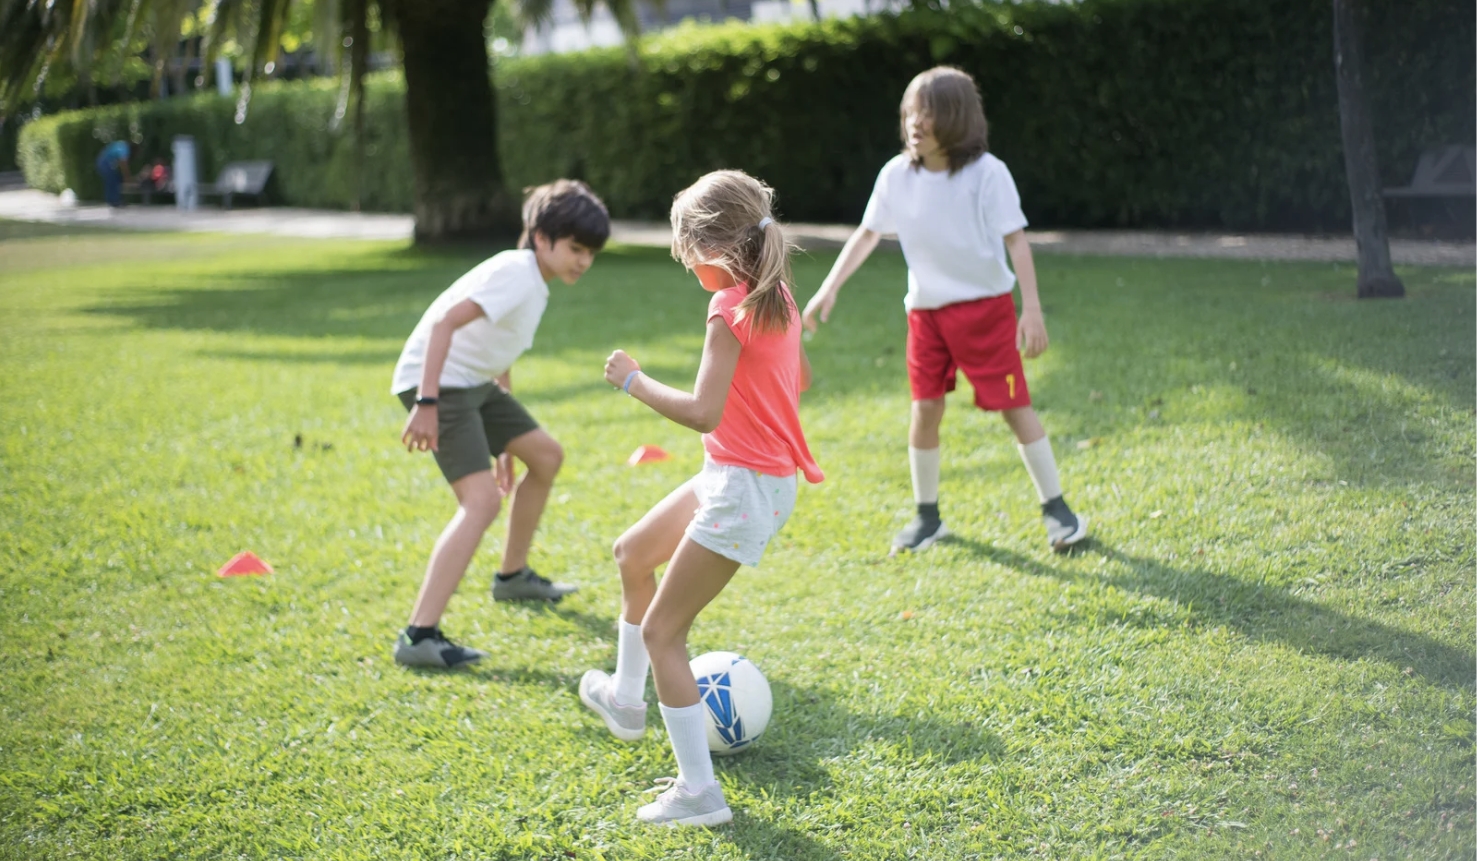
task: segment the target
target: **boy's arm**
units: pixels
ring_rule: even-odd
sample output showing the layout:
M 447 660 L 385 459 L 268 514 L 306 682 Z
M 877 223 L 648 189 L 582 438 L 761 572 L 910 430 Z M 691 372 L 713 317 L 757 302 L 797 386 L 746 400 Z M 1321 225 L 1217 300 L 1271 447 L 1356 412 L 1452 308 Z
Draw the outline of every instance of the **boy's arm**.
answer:
M 813 333 L 817 328 L 816 316 L 819 315 L 820 322 L 827 322 L 839 291 L 844 284 L 876 248 L 882 235 L 865 227 L 859 227 L 849 238 L 820 288 L 807 304 L 803 314 L 803 326 Z
M 1018 230 L 1003 238 L 1021 290 L 1022 306 L 1017 335 L 1017 346 L 1027 358 L 1035 358 L 1048 348 L 1048 339 L 1041 308 L 1033 257 L 1024 230 Z
M 447 357 L 454 331 L 484 315 L 483 308 L 469 299 L 453 305 L 433 326 L 427 344 L 418 391 L 419 398 L 435 398 L 439 396 L 439 380 Z M 408 417 L 401 440 L 408 450 L 438 451 L 439 419 L 436 405 L 416 404 Z
M 741 348 L 739 342 L 721 317 L 715 316 L 708 323 L 706 340 L 694 391 L 690 394 L 655 381 L 642 372 L 631 378 L 626 392 L 670 420 L 702 433 L 712 432 L 721 421 Z M 615 387 L 624 387 L 630 374 L 639 370 L 639 364 L 623 351 L 617 350 L 606 360 L 605 377 Z

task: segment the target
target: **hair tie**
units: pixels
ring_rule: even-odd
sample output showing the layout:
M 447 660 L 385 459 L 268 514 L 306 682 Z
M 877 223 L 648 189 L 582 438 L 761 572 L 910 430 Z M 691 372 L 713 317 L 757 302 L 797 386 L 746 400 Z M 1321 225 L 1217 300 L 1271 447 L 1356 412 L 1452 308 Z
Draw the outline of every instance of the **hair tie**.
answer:
M 761 231 L 769 225 L 773 223 L 773 219 L 769 217 L 763 217 L 757 226 Z

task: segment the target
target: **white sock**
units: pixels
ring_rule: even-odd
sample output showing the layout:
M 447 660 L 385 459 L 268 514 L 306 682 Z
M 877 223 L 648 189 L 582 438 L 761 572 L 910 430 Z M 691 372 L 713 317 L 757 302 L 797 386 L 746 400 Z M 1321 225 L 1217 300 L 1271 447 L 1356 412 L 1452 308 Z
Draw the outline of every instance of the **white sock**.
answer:
M 926 449 L 919 449 L 910 446 L 908 451 L 915 498 L 915 502 L 921 504 L 938 502 L 939 496 L 940 466 L 940 448 Z
M 1018 445 L 1019 452 L 1027 470 L 1036 487 L 1041 504 L 1062 495 L 1056 464 L 1048 437 L 1044 435 L 1041 439 L 1026 445 Z
M 631 624 L 623 619 L 619 621 L 618 650 L 615 680 L 615 699 L 618 704 L 635 705 L 643 701 L 649 661 L 640 626 Z
M 715 781 L 707 738 L 706 720 L 701 702 L 691 706 L 682 708 L 670 708 L 662 703 L 660 708 L 678 765 L 680 782 L 691 792 L 698 792 Z

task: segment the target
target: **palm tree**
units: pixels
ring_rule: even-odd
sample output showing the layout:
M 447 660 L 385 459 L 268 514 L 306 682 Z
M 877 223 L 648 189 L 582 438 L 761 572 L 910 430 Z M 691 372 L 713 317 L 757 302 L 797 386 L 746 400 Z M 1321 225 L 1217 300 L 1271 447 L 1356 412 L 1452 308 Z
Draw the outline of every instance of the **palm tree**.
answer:
M 316 0 L 316 47 L 343 62 L 354 107 L 356 132 L 362 128 L 363 80 L 367 65 L 371 14 L 388 24 L 398 38 L 406 84 L 406 104 L 414 178 L 414 209 L 417 241 L 439 241 L 517 232 L 518 200 L 505 189 L 498 158 L 496 105 L 491 84 L 484 23 L 495 0 Z M 199 12 L 201 0 L 0 0 L 0 105 L 13 105 L 23 90 L 45 76 L 52 62 L 68 61 L 88 73 L 103 58 L 132 42 L 139 22 L 152 22 L 156 86 L 175 51 L 184 17 Z M 206 7 L 209 24 L 201 56 L 209 64 L 228 35 L 250 49 L 242 100 L 249 100 L 251 74 L 274 60 L 293 0 L 215 0 Z M 639 33 L 634 0 L 603 0 L 629 38 Z M 554 0 L 509 0 L 517 3 L 519 20 L 537 22 L 548 18 Z M 600 0 L 573 0 L 577 9 L 588 19 Z

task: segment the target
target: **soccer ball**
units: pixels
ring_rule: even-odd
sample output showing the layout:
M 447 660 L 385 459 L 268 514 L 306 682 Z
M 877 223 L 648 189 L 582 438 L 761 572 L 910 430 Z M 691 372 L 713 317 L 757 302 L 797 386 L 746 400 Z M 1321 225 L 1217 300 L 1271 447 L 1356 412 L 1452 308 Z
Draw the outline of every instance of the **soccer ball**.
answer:
M 772 696 L 767 680 L 757 667 L 749 660 L 733 652 L 710 652 L 693 659 L 690 663 L 707 720 L 707 735 L 710 751 L 716 755 L 729 755 L 745 750 L 765 731 L 772 712 Z

